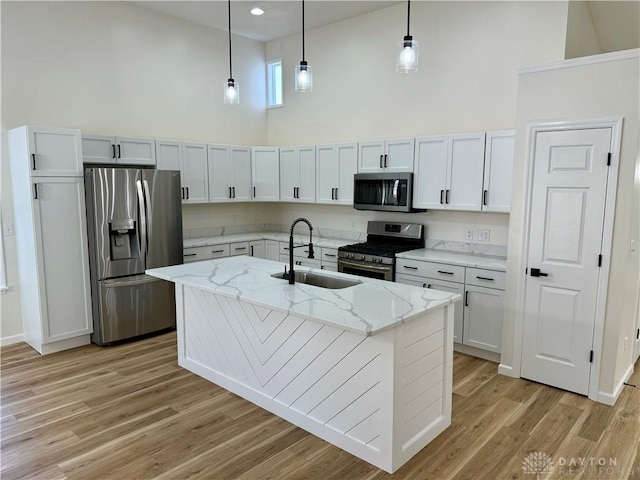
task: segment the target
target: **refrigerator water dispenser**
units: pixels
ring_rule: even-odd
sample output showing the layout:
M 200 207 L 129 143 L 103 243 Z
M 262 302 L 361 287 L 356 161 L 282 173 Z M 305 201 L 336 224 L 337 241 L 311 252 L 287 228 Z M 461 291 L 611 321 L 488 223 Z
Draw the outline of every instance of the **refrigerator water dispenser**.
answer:
M 109 224 L 110 226 L 110 251 L 112 260 L 121 260 L 134 258 L 138 258 L 138 252 L 136 238 L 135 219 L 127 218 L 125 219 L 112 219 Z

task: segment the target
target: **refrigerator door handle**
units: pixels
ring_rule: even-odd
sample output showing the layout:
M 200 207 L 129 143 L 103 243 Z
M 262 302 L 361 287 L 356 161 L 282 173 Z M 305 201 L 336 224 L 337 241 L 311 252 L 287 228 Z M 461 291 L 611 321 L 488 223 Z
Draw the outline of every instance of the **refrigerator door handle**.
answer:
M 147 237 L 146 213 L 145 202 L 145 196 L 143 190 L 142 182 L 138 179 L 136 183 L 139 207 L 139 224 L 138 231 L 139 247 L 141 255 L 144 259 L 146 257 Z
M 149 238 L 149 234 L 152 230 L 153 212 L 150 210 L 153 208 L 150 196 L 150 190 L 149 185 L 146 179 L 143 182 L 143 187 L 145 202 L 145 221 L 146 225 L 145 234 L 145 256 L 148 250 Z

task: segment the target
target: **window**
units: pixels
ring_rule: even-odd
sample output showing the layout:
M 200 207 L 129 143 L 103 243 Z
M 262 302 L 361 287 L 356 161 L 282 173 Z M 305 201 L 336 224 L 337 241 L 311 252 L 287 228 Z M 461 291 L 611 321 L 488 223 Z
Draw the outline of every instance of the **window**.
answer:
M 274 60 L 267 63 L 267 108 L 275 107 L 279 107 L 283 105 L 283 88 L 282 65 L 282 60 Z

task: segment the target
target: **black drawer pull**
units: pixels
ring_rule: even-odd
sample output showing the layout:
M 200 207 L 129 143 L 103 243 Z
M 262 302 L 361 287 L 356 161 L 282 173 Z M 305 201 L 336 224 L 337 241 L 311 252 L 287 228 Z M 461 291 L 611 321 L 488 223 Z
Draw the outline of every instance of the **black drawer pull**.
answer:
M 331 257 L 336 257 L 336 255 L 334 254 L 329 254 L 325 253 L 324 256 Z
M 222 249 L 220 250 L 214 250 L 210 253 L 224 253 L 224 250 Z
M 33 170 L 36 170 L 36 157 L 35 153 L 32 153 L 32 160 Z
M 455 275 L 454 274 L 453 272 L 450 272 L 438 270 L 437 272 L 441 274 L 451 275 Z
M 494 281 L 494 279 L 493 278 L 478 276 L 476 276 L 477 279 L 489 281 Z
M 246 247 L 235 247 L 235 249 L 236 251 L 241 250 L 245 250 L 248 248 Z
M 418 267 L 408 266 L 404 265 L 403 268 L 408 269 L 414 270 L 418 270 Z
M 187 253 L 189 254 L 185 254 L 182 256 L 186 257 L 197 256 L 197 254 L 195 253 Z

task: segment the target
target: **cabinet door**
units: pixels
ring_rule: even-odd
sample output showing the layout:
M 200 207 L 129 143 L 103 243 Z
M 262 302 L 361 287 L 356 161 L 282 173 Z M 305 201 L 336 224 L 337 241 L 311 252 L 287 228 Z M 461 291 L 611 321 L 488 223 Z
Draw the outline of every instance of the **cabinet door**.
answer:
M 297 197 L 297 202 L 314 203 L 316 198 L 315 185 L 316 165 L 315 146 L 298 147 L 299 169 L 299 174 Z
M 413 196 L 414 206 L 418 208 L 437 209 L 444 209 L 447 174 L 448 150 L 448 136 L 431 136 L 416 139 L 415 148 L 415 166 Z
M 466 285 L 464 315 L 464 332 L 463 343 L 467 345 L 498 353 L 501 351 L 502 328 L 504 304 L 504 291 L 493 289 Z
M 371 141 L 367 142 L 360 142 L 358 145 L 358 173 L 378 173 L 383 172 L 383 158 L 385 151 L 385 145 L 384 141 Z
M 298 149 L 294 147 L 282 147 L 280 150 L 280 201 L 292 202 L 297 200 L 296 190 L 299 186 L 299 168 Z
M 386 172 L 413 172 L 414 164 L 414 138 L 402 138 L 400 139 L 394 139 L 386 141 L 385 157 L 383 162 Z
M 425 279 L 426 287 L 431 289 L 444 291 L 461 295 L 463 298 L 465 292 L 463 284 L 454 283 L 435 279 L 429 278 Z M 464 306 L 463 302 L 456 302 L 454 305 L 454 342 L 462 343 L 464 338 L 463 331 L 463 320 Z
M 28 127 L 28 132 L 31 168 L 31 176 L 83 176 L 83 167 L 81 135 L 79 130 L 70 129 L 39 127 Z
M 182 152 L 183 163 L 181 171 L 182 183 L 185 189 L 183 203 L 206 203 L 209 201 L 208 184 L 208 177 L 207 144 L 183 143 L 183 154 Z
M 232 191 L 230 181 L 231 174 L 229 156 L 229 147 L 224 145 L 208 145 L 208 175 L 209 201 L 217 203 L 222 202 L 229 202 L 232 198 Z
M 160 140 L 156 140 L 156 168 L 159 170 L 180 170 L 180 166 L 182 161 L 182 143 L 178 142 Z M 181 183 L 182 185 L 182 178 Z
M 253 187 L 252 198 L 256 201 L 279 201 L 279 193 L 280 189 L 279 180 L 280 176 L 279 171 L 279 149 L 276 147 L 254 147 L 252 150 L 252 177 Z
M 321 247 L 320 250 L 320 256 L 322 268 L 333 271 L 337 271 L 337 266 L 338 250 L 333 248 Z
M 353 205 L 353 196 L 354 176 L 357 171 L 358 150 L 356 144 L 344 144 L 337 147 L 338 163 L 338 181 L 337 188 L 335 192 L 335 203 L 343 205 Z
M 253 257 L 260 258 L 266 258 L 265 245 L 265 240 L 259 240 L 255 241 L 250 241 L 250 251 L 249 255 Z
M 39 300 L 41 304 L 43 336 L 43 344 L 92 333 L 93 329 L 91 308 L 85 206 L 84 182 L 82 177 L 50 177 L 48 178 L 34 178 L 34 212 L 39 283 Z
M 316 147 L 316 203 L 321 204 L 335 204 L 335 188 L 338 187 L 338 148 L 334 145 L 324 145 Z
M 116 158 L 115 137 L 110 136 L 82 134 L 82 148 L 83 162 L 89 164 L 115 164 Z
M 507 131 L 487 132 L 486 137 L 484 172 L 484 181 L 482 203 L 482 210 L 494 212 L 510 212 L 512 175 L 514 156 L 514 131 Z
M 234 242 L 229 245 L 229 256 L 247 255 L 251 254 L 250 253 L 250 247 L 249 242 Z
M 450 135 L 451 140 L 449 156 L 448 182 L 448 191 L 445 197 L 446 209 L 480 211 L 481 207 L 484 164 L 484 147 L 485 133 L 473 134 Z
M 251 200 L 251 151 L 249 147 L 231 146 L 229 150 L 231 169 L 230 185 L 232 186 L 232 201 L 245 202 Z
M 266 240 L 265 243 L 266 252 L 265 257 L 266 259 L 274 261 L 279 261 L 280 257 L 280 249 L 279 242 L 274 240 Z
M 126 165 L 145 165 L 152 166 L 156 165 L 155 141 L 153 139 L 126 137 L 116 137 L 116 142 L 117 156 L 116 163 Z

